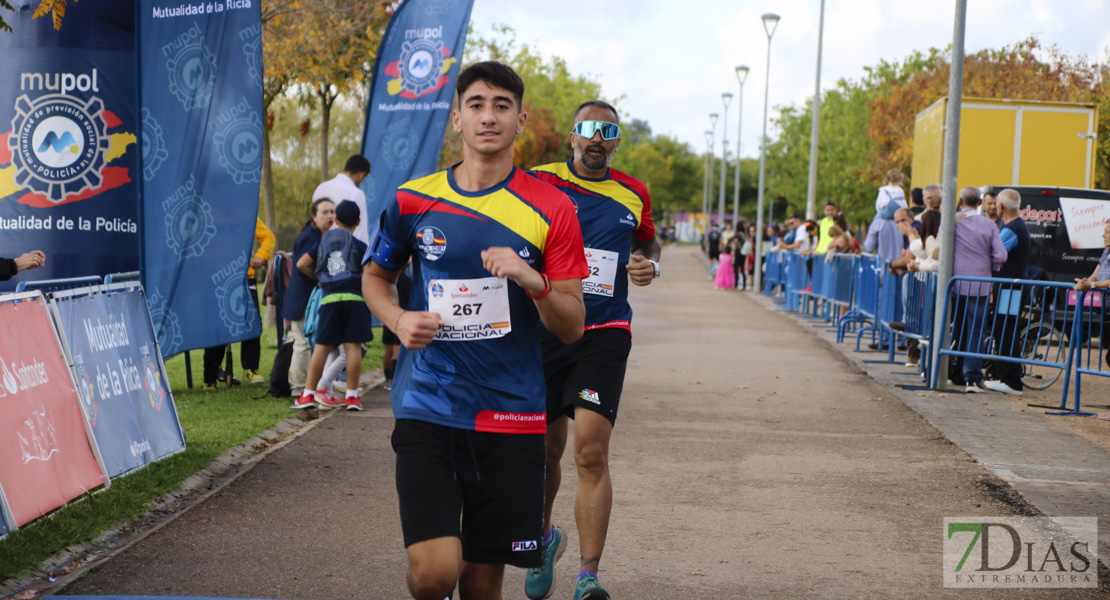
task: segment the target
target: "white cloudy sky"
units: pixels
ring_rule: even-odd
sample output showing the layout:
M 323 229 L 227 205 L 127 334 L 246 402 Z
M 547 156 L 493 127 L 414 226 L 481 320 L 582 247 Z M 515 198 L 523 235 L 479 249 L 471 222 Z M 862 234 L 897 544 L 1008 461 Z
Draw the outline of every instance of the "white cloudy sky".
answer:
M 517 41 L 536 47 L 543 55 L 565 58 L 572 72 L 596 75 L 606 97 L 627 96 L 618 107 L 629 116 L 647 120 L 655 132 L 673 135 L 701 150 L 705 147 L 704 131 L 709 128 L 709 112 L 722 112 L 721 92 L 734 93 L 728 116 L 730 147 L 735 151 L 738 84 L 733 67 L 744 63 L 752 69 L 744 86 L 742 155 L 758 156 L 758 139 L 762 122 L 768 40 L 759 15 L 772 11 L 782 17 L 771 45 L 770 106 L 801 103 L 814 92 L 820 0 L 476 0 L 471 19 L 477 31 L 488 36 L 494 22 L 515 28 Z M 913 51 L 945 47 L 952 42 L 955 0 L 826 0 L 821 86 L 828 90 L 841 78 L 860 79 L 864 68 L 882 60 L 899 61 Z M 1093 61 L 1106 62 L 1110 39 L 1110 0 L 968 0 L 965 49 L 968 53 L 1013 44 L 1035 33 L 1046 47 L 1055 43 L 1071 55 L 1085 55 Z M 719 154 L 722 123 L 718 122 L 716 142 Z

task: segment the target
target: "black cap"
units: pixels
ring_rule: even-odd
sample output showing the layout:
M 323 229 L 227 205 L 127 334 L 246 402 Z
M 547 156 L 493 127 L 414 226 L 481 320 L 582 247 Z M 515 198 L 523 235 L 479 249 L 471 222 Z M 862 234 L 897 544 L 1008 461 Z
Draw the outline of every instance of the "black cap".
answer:
M 336 219 L 340 223 L 347 226 L 354 226 L 358 225 L 361 214 L 359 207 L 354 201 L 344 200 L 339 203 L 335 210 Z

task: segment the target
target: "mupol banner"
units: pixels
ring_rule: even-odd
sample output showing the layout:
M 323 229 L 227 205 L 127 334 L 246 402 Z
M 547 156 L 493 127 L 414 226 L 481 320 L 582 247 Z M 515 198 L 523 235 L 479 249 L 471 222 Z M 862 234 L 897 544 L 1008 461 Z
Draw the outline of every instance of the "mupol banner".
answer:
M 386 203 L 392 200 L 398 187 L 408 180 L 430 174 L 436 170 L 446 127 L 450 119 L 455 80 L 459 72 L 473 0 L 405 0 L 392 16 L 380 47 L 374 68 L 361 153 L 371 162 L 371 173 L 361 185 L 366 197 L 369 230 L 374 231 Z
M 260 0 L 226 0 L 194 4 L 173 0 L 142 1 L 138 10 L 139 86 L 142 128 L 142 181 L 140 186 L 141 258 L 142 279 L 163 355 L 257 337 L 262 329 L 259 314 L 249 297 L 246 277 L 256 224 L 262 156 L 261 19 Z
M 185 439 L 155 341 L 144 294 L 138 287 L 106 293 L 68 297 L 60 295 L 53 303 L 58 323 L 74 368 L 79 398 L 82 402 L 108 475 L 113 478 L 184 449 Z
M 138 268 L 138 222 L 136 205 L 137 129 L 134 53 L 134 2 L 127 0 L 104 2 L 68 2 L 60 30 L 54 30 L 50 15 L 32 20 L 32 5 L 16 1 L 17 11 L 3 13 L 14 32 L 0 32 L 0 257 L 12 258 L 34 249 L 46 253 L 45 267 L 20 274 L 17 280 L 0 283 L 0 291 L 11 291 L 19 281 L 132 271 Z

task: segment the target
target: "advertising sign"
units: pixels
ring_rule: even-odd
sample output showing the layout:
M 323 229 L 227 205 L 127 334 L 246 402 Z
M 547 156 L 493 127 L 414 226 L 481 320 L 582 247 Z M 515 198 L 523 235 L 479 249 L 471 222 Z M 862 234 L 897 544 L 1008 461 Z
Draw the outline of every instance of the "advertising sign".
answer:
M 400 5 L 392 16 L 379 50 L 374 68 L 361 153 L 371 162 L 372 170 L 361 186 L 366 196 L 369 230 L 375 230 L 386 202 L 391 201 L 398 187 L 406 181 L 433 173 L 437 167 L 445 130 L 451 114 L 455 80 L 459 72 L 473 0 L 407 0 Z
M 69 2 L 61 29 L 54 30 L 51 18 L 31 19 L 32 10 L 18 10 L 5 16 L 14 31 L 0 35 L 0 256 L 13 257 L 35 249 L 46 252 L 46 266 L 20 275 L 20 280 L 60 278 L 136 270 L 138 266 L 138 230 L 136 186 L 138 159 L 134 53 L 134 2 L 126 0 L 107 2 Z M 0 291 L 12 291 L 17 281 L 0 282 Z
M 89 296 L 58 296 L 53 303 L 62 335 L 73 365 L 78 386 L 78 396 L 83 405 L 109 477 L 115 477 L 184 449 L 185 440 L 155 341 L 144 294 L 136 287 Z
M 18 527 L 107 482 L 107 478 L 96 461 L 78 400 L 43 300 L 0 304 L 0 401 L 5 409 L 0 412 L 0 481 L 4 494 L 4 501 L 14 519 L 10 526 Z
M 248 297 L 247 274 L 257 218 L 262 155 L 261 3 L 243 0 L 185 5 L 178 0 L 155 0 L 141 3 L 138 14 L 139 92 L 142 109 L 142 179 L 139 192 L 141 274 L 163 355 L 258 337 L 262 322 L 254 302 Z

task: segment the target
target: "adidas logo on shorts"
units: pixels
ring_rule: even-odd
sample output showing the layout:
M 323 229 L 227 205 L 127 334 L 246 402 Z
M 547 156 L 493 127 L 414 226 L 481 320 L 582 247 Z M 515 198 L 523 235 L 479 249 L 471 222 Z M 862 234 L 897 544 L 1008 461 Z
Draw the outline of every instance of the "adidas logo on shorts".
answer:
M 533 551 L 538 549 L 538 542 L 535 540 L 531 540 L 527 541 L 522 541 L 512 542 L 512 552 L 529 551 Z
M 599 394 L 593 390 L 585 389 L 579 393 L 579 397 L 584 400 L 595 404 L 600 405 L 600 401 Z

